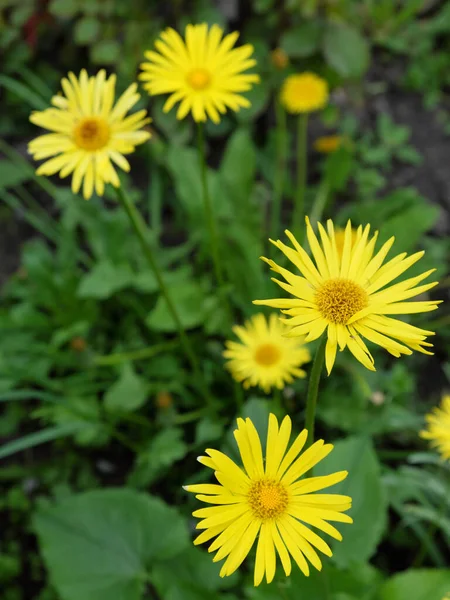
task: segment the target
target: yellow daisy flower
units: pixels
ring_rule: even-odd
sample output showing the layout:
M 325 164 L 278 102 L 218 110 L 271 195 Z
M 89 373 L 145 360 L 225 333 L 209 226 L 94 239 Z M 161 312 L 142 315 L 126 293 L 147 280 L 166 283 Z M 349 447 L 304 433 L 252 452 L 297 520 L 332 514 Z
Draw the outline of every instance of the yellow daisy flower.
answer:
M 276 47 L 271 53 L 271 60 L 274 66 L 279 70 L 284 70 L 288 66 L 289 62 L 289 58 L 287 54 L 281 47 Z
M 276 273 L 280 274 L 288 282 L 272 279 L 295 298 L 289 299 L 257 300 L 255 304 L 279 308 L 291 318 L 285 320 L 290 327 L 289 336 L 305 335 L 305 342 L 311 342 L 326 332 L 327 340 L 325 356 L 328 374 L 332 370 L 338 346 L 341 351 L 348 347 L 354 356 L 368 369 L 375 370 L 373 358 L 365 343 L 363 337 L 384 348 L 395 357 L 417 351 L 430 354 L 425 348 L 433 345 L 425 341 L 427 336 L 435 333 L 386 316 L 418 313 L 435 310 L 440 301 L 403 302 L 434 287 L 438 282 L 416 285 L 436 270 L 434 269 L 412 278 L 388 286 L 423 256 L 424 252 L 418 252 L 408 257 L 406 253 L 399 254 L 383 265 L 385 259 L 396 238 L 391 238 L 374 254 L 378 231 L 369 239 L 370 225 L 358 228 L 354 242 L 350 220 L 345 230 L 345 238 L 342 256 L 338 252 L 333 222 L 327 220 L 327 230 L 318 222 L 321 245 L 306 217 L 307 237 L 314 262 L 300 245 L 290 231 L 285 232 L 295 248 L 284 245 L 280 240 L 271 242 L 282 251 L 300 272 L 300 276 L 278 265 L 272 260 L 262 257 Z
M 138 76 L 144 83 L 144 87 L 150 95 L 170 94 L 163 108 L 164 112 L 170 111 L 176 103 L 180 102 L 177 113 L 177 119 L 183 119 L 190 111 L 195 121 L 205 121 L 208 117 L 215 123 L 220 122 L 220 113 L 224 114 L 227 108 L 237 111 L 242 107 L 250 107 L 250 102 L 239 93 L 251 90 L 252 84 L 259 81 L 259 75 L 244 73 L 257 63 L 252 57 L 254 47 L 249 44 L 236 48 L 233 47 L 240 33 L 236 32 L 224 36 L 224 32 L 217 24 L 210 27 L 205 23 L 198 25 L 186 25 L 185 40 L 172 28 L 166 29 L 155 43 L 156 51 L 146 51 L 145 56 L 149 61 L 141 63 L 142 73 Z
M 323 79 L 313 73 L 306 72 L 304 73 L 291 75 L 287 77 L 282 86 L 280 98 L 283 105 L 288 112 L 296 114 L 312 112 L 324 108 L 328 101 L 329 94 L 327 82 Z
M 340 147 L 342 143 L 342 136 L 336 135 L 331 135 L 329 136 L 323 136 L 316 139 L 314 143 L 314 148 L 317 152 L 325 154 L 332 153 L 336 151 Z
M 276 416 L 270 413 L 269 418 L 265 460 L 259 436 L 251 420 L 236 419 L 238 427 L 234 432 L 242 461 L 242 467 L 218 450 L 206 449 L 207 456 L 198 457 L 199 462 L 213 470 L 219 484 L 201 484 L 184 486 L 187 491 L 195 493 L 198 500 L 215 506 L 197 510 L 192 515 L 202 519 L 197 525 L 197 529 L 205 530 L 193 541 L 197 545 L 216 538 L 209 547 L 208 552 L 216 552 L 213 562 L 226 558 L 220 572 L 221 577 L 231 575 L 244 560 L 258 537 L 254 578 L 255 587 L 265 578 L 269 584 L 275 576 L 277 553 L 287 576 L 291 573 L 291 556 L 304 574 L 309 575 L 308 560 L 316 569 L 321 570 L 322 564 L 316 549 L 328 556 L 332 556 L 332 551 L 326 542 L 309 527 L 313 527 L 340 541 L 343 535 L 327 521 L 352 523 L 352 518 L 343 513 L 351 508 L 351 497 L 342 495 L 313 493 L 343 481 L 349 472 L 341 471 L 325 476 L 300 478 L 330 453 L 334 446 L 319 440 L 300 455 L 307 438 L 307 431 L 303 430 L 287 451 L 292 426 L 291 419 L 286 415 L 279 428 Z
M 223 356 L 229 360 L 225 365 L 238 382 L 243 382 L 244 389 L 253 386 L 259 386 L 268 394 L 273 386 L 282 390 L 287 383 L 292 383 L 295 377 L 306 377 L 306 372 L 298 367 L 311 360 L 309 351 L 304 347 L 303 342 L 300 338 L 287 338 L 284 334 L 287 329 L 276 314 L 271 314 L 269 320 L 262 314 L 256 314 L 242 326 L 233 326 L 233 331 L 242 343 L 227 340 Z
M 450 460 L 450 395 L 448 394 L 442 398 L 441 407 L 432 409 L 431 413 L 425 416 L 427 424 L 427 428 L 419 433 L 420 437 L 424 439 L 431 440 L 431 445 L 437 449 L 443 459 Z
M 114 105 L 116 76 L 111 74 L 107 80 L 105 70 L 100 70 L 95 76 L 89 77 L 83 68 L 78 78 L 72 73 L 61 80 L 63 94 L 56 95 L 51 99 L 54 106 L 43 111 L 33 112 L 30 118 L 31 122 L 52 132 L 38 137 L 29 143 L 28 150 L 35 160 L 50 158 L 37 169 L 36 174 L 49 176 L 58 172 L 62 178 L 72 175 L 72 191 L 77 194 L 83 182 L 83 195 L 86 200 L 92 196 L 94 189 L 99 196 L 103 196 L 105 183 L 110 183 L 116 187 L 121 185 L 113 164 L 128 172 L 131 167 L 123 155 L 133 153 L 136 146 L 151 138 L 148 131 L 139 130 L 152 120 L 146 117 L 146 110 L 141 110 L 130 116 L 125 115 L 138 101 L 140 96 L 137 92 L 137 84 L 131 84 Z

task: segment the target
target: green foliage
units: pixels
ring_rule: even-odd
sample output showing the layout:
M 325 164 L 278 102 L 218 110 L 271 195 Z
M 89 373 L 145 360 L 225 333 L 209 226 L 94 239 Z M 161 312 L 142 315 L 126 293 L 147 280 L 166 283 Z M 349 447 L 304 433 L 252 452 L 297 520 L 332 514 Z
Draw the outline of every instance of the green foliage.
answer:
M 124 600 L 139 600 L 142 596 L 147 579 L 147 567 L 174 558 L 187 548 L 188 542 L 187 531 L 183 520 L 176 510 L 165 505 L 161 500 L 129 490 L 112 489 L 95 491 L 77 495 L 48 506 L 42 505 L 35 515 L 34 526 L 41 543 L 45 560 L 54 585 L 63 600 L 101 600 L 113 597 Z M 71 561 L 67 561 L 66 548 L 70 548 Z
M 340 568 L 349 568 L 354 562 L 365 562 L 374 554 L 386 527 L 387 507 L 386 499 L 381 480 L 380 465 L 370 440 L 363 436 L 359 436 L 336 442 L 332 453 L 315 468 L 314 472 L 318 475 L 323 475 L 341 470 L 349 470 L 349 475 L 343 482 L 333 487 L 333 492 L 345 494 L 352 497 L 352 507 L 348 513 L 354 521 L 351 526 L 344 525 L 339 528 L 343 535 L 343 541 L 333 543 L 333 559 Z
M 380 600 L 407 600 L 413 597 L 419 600 L 442 600 L 448 592 L 450 588 L 450 569 L 437 570 L 429 569 L 421 570 L 410 570 L 396 576 L 384 583 L 380 590 Z

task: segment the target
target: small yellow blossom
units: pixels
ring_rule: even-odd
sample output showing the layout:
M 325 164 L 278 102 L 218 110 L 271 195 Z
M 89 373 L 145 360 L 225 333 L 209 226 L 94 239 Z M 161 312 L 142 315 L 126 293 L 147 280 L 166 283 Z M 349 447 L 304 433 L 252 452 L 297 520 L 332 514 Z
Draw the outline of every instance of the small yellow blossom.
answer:
M 427 414 L 425 418 L 427 424 L 425 430 L 420 431 L 420 437 L 430 441 L 432 447 L 436 448 L 443 459 L 450 460 L 450 394 L 445 394 L 442 399 L 440 408 L 433 408 L 431 413 Z
M 289 58 L 287 54 L 281 47 L 276 47 L 271 53 L 271 60 L 274 66 L 279 70 L 284 70 L 289 64 Z
M 287 77 L 282 86 L 280 98 L 283 105 L 288 112 L 293 114 L 308 113 L 319 110 L 325 107 L 328 102 L 329 93 L 327 81 L 313 73 L 305 72 L 304 73 L 291 75 Z

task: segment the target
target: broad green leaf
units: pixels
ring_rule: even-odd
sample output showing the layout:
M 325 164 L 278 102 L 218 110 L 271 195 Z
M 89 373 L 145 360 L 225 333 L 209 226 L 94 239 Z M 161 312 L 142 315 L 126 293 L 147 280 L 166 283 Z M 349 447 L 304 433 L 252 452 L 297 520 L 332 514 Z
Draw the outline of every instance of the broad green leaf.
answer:
M 83 45 L 87 45 L 91 43 L 98 37 L 100 30 L 100 24 L 99 20 L 93 17 L 86 16 L 78 20 L 75 25 L 73 29 L 73 33 L 74 39 L 76 44 Z
M 369 559 L 374 553 L 380 541 L 386 525 L 387 509 L 387 504 L 380 476 L 380 466 L 370 438 L 362 437 L 352 437 L 336 442 L 330 455 L 314 468 L 314 475 L 324 475 L 343 470 L 347 470 L 350 474 L 343 482 L 331 488 L 329 493 L 337 493 L 352 496 L 352 508 L 347 512 L 354 520 L 353 524 L 345 524 L 338 527 L 343 536 L 343 541 L 332 543 L 334 561 L 340 567 L 348 567 L 355 562 L 363 562 Z
M 236 201 L 247 201 L 251 191 L 254 181 L 256 165 L 256 154 L 254 145 L 249 131 L 245 128 L 238 128 L 229 140 L 221 163 L 220 173 L 221 179 L 225 182 Z
M 161 597 L 167 600 L 226 600 L 236 598 L 232 596 L 226 596 L 217 593 L 217 590 L 231 587 L 236 584 L 238 577 L 237 573 L 225 578 L 219 577 L 220 565 L 212 561 L 212 556 L 206 552 L 194 546 L 190 546 L 174 559 L 158 563 L 151 573 L 151 579 Z
M 280 46 L 291 58 L 302 58 L 313 55 L 319 49 L 323 25 L 318 21 L 310 21 L 301 24 L 283 34 L 280 39 Z
M 129 265 L 125 264 L 115 265 L 106 258 L 97 263 L 90 272 L 86 274 L 82 277 L 78 288 L 77 295 L 81 298 L 89 298 L 104 299 L 108 298 L 116 292 L 132 284 L 134 275 Z
M 446 595 L 450 593 L 450 569 L 420 569 L 416 570 L 410 570 L 394 576 L 384 583 L 376 600 L 443 600 Z
M 375 568 L 368 564 L 355 564 L 346 570 L 335 567 L 328 558 L 324 557 L 322 571 L 318 571 L 314 567 L 310 567 L 310 576 L 306 578 L 294 562 L 292 566 L 292 575 L 286 579 L 280 565 L 278 565 L 279 571 L 276 577 L 278 584 L 249 589 L 247 597 L 251 600 L 278 600 L 282 598 L 286 600 L 299 600 L 305 598 L 313 600 L 343 600 L 343 597 L 360 600 L 372 600 L 375 588 L 381 581 L 381 575 Z M 280 588 L 284 590 L 280 595 Z M 329 596 L 332 589 L 333 594 Z
M 148 393 L 148 383 L 136 373 L 131 363 L 124 363 L 120 376 L 114 384 L 109 388 L 104 397 L 104 403 L 107 410 L 114 412 L 124 412 L 133 411 L 144 405 L 147 399 Z
M 2 159 L 0 162 L 0 190 L 16 186 L 30 179 L 30 173 L 22 169 L 18 164 L 6 159 Z
M 189 545 L 188 533 L 184 520 L 177 511 L 157 498 L 130 490 L 118 489 L 92 491 L 68 497 L 57 503 L 39 508 L 34 518 L 34 528 L 38 535 L 41 550 L 53 584 L 62 600 L 141 600 L 146 584 L 148 566 L 175 557 Z
M 76 14 L 79 9 L 76 0 L 51 0 L 49 7 L 49 12 L 53 15 L 59 17 L 68 18 L 72 17 Z
M 192 281 L 183 283 L 169 288 L 170 295 L 175 301 L 176 310 L 179 318 L 184 328 L 191 329 L 199 326 L 203 323 L 205 316 L 205 309 L 204 304 L 205 298 L 204 293 L 200 286 Z M 160 294 L 155 307 L 147 317 L 146 323 L 149 328 L 156 331 L 173 332 L 177 330 L 177 326 L 168 307 L 164 297 Z
M 155 481 L 164 472 L 168 472 L 171 465 L 185 456 L 188 450 L 187 446 L 183 439 L 183 431 L 179 428 L 172 428 L 164 429 L 155 435 L 150 441 L 147 447 L 137 456 L 135 466 L 128 480 L 129 485 L 139 487 L 146 487 Z
M 355 29 L 345 24 L 341 23 L 330 22 L 326 27 L 323 44 L 323 49 L 325 57 L 330 66 L 334 68 L 338 74 L 345 78 L 357 78 L 363 76 L 369 65 L 370 55 L 368 43 L 360 33 Z
M 90 52 L 91 59 L 94 64 L 105 64 L 109 65 L 113 64 L 119 60 L 121 52 L 121 46 L 118 40 L 113 39 L 109 40 L 101 40 L 91 47 L 91 54 Z

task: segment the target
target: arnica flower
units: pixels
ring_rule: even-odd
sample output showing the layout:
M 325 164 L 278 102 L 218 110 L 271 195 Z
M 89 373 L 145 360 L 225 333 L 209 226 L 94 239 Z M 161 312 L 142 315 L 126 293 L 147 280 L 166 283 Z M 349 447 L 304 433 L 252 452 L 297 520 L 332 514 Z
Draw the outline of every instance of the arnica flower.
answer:
M 327 154 L 335 152 L 342 144 L 342 136 L 336 135 L 331 135 L 329 136 L 323 136 L 316 139 L 313 146 L 316 151 L 320 153 Z
M 276 47 L 271 53 L 271 60 L 276 69 L 280 70 L 284 70 L 288 66 L 289 62 L 289 58 L 287 54 L 281 47 Z
M 105 70 L 100 70 L 95 76 L 89 77 L 83 68 L 78 78 L 72 73 L 62 80 L 63 95 L 56 95 L 51 99 L 54 106 L 43 111 L 33 112 L 30 118 L 31 122 L 52 132 L 38 137 L 29 143 L 28 149 L 35 160 L 39 160 L 54 157 L 42 164 L 35 172 L 39 175 L 52 175 L 58 172 L 62 178 L 72 175 L 72 191 L 77 194 L 83 182 L 83 197 L 88 200 L 92 195 L 95 187 L 96 194 L 102 197 L 106 182 L 118 187 L 120 183 L 114 165 L 118 166 L 125 171 L 129 171 L 130 165 L 124 155 L 134 152 L 136 146 L 148 140 L 150 136 L 149 131 L 139 131 L 150 121 L 145 110 L 141 110 L 130 116 L 125 115 L 138 102 L 140 95 L 136 92 L 137 84 L 131 84 L 114 105 L 116 76 L 111 74 L 107 79 Z
M 291 318 L 284 320 L 290 328 L 288 336 L 305 336 L 305 342 L 310 342 L 325 334 L 327 338 L 325 357 L 327 372 L 331 373 L 338 346 L 341 351 L 347 347 L 358 360 L 368 369 L 375 370 L 373 358 L 363 339 L 364 338 L 384 348 L 395 357 L 415 351 L 430 354 L 425 348 L 433 345 L 425 341 L 427 336 L 435 333 L 387 316 L 419 313 L 435 310 L 440 302 L 434 300 L 411 302 L 404 301 L 433 288 L 438 282 L 417 285 L 430 275 L 435 269 L 397 283 L 391 284 L 423 256 L 424 252 L 418 252 L 408 257 L 406 253 L 401 253 L 384 264 L 383 263 L 396 238 L 392 237 L 374 254 L 378 231 L 369 239 L 370 225 L 359 226 L 354 240 L 350 220 L 346 227 L 342 256 L 338 252 L 333 222 L 327 220 L 327 230 L 318 222 L 321 245 L 306 217 L 307 236 L 313 261 L 289 230 L 285 232 L 295 248 L 290 247 L 279 241 L 271 241 L 293 264 L 299 271 L 300 276 L 278 265 L 272 260 L 262 257 L 274 271 L 282 276 L 286 282 L 272 279 L 295 298 L 288 299 L 256 300 L 255 304 L 279 308 Z
M 304 73 L 291 75 L 287 77 L 282 86 L 280 98 L 282 104 L 287 111 L 294 114 L 307 113 L 319 110 L 325 107 L 328 101 L 329 94 L 327 81 L 313 73 L 306 72 Z
M 436 448 L 442 457 L 443 459 L 450 460 L 450 395 L 447 394 L 442 398 L 441 407 L 432 409 L 432 412 L 425 417 L 427 425 L 426 424 L 426 429 L 420 432 L 420 437 L 427 440 L 430 440 L 431 446 Z
M 144 83 L 144 87 L 150 95 L 170 94 L 163 108 L 164 112 L 170 111 L 176 103 L 180 102 L 177 112 L 177 119 L 183 119 L 190 111 L 195 121 L 200 122 L 209 118 L 217 124 L 220 120 L 220 114 L 224 114 L 227 108 L 237 111 L 242 107 L 249 107 L 251 102 L 239 93 L 249 91 L 253 84 L 259 81 L 259 75 L 244 73 L 257 62 L 252 58 L 253 46 L 249 44 L 234 49 L 239 33 L 235 32 L 224 36 L 223 30 L 215 24 L 209 30 L 207 24 L 187 25 L 184 39 L 172 28 L 166 29 L 155 43 L 156 51 L 148 51 L 144 54 L 148 61 L 141 64 L 142 72 L 139 77 Z
M 230 371 L 236 380 L 243 383 L 244 389 L 253 386 L 258 386 L 268 393 L 272 387 L 283 389 L 286 383 L 292 383 L 295 377 L 306 377 L 306 372 L 298 367 L 310 361 L 310 353 L 305 347 L 301 338 L 287 338 L 284 334 L 287 329 L 276 314 L 271 314 L 269 320 L 262 314 L 256 314 L 242 326 L 236 326 L 232 329 L 241 342 L 226 341 L 226 349 L 223 354 L 225 358 L 230 359 L 225 365 Z
M 330 547 L 311 527 L 329 535 L 336 540 L 342 540 L 342 534 L 328 521 L 352 523 L 352 519 L 343 512 L 351 508 L 351 497 L 343 495 L 314 493 L 344 480 L 348 473 L 343 471 L 324 476 L 301 478 L 331 452 L 333 445 L 318 441 L 300 455 L 307 438 L 307 431 L 303 430 L 287 451 L 292 426 L 290 417 L 286 416 L 279 427 L 276 416 L 269 414 L 265 460 L 259 436 L 251 420 L 236 419 L 238 427 L 234 432 L 243 465 L 239 466 L 226 455 L 216 449 L 206 449 L 207 456 L 198 457 L 199 462 L 213 470 L 219 484 L 201 484 L 184 486 L 187 491 L 195 493 L 198 500 L 215 506 L 196 510 L 192 515 L 202 519 L 197 525 L 197 529 L 205 530 L 193 541 L 196 545 L 215 539 L 208 548 L 209 552 L 216 552 L 213 562 L 226 559 L 221 568 L 220 577 L 231 575 L 245 559 L 258 536 L 254 577 L 255 586 L 259 585 L 265 574 L 268 584 L 273 580 L 276 569 L 277 553 L 287 576 L 291 573 L 291 556 L 305 575 L 309 575 L 309 562 L 319 571 L 323 567 L 316 549 L 328 556 L 333 556 Z

